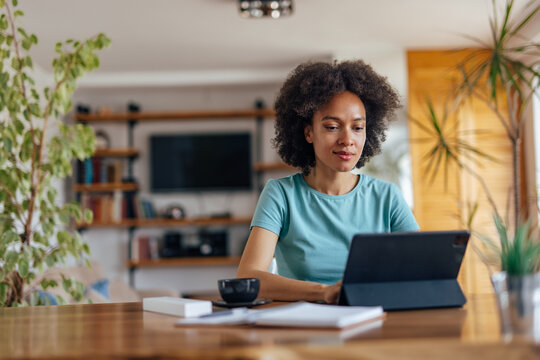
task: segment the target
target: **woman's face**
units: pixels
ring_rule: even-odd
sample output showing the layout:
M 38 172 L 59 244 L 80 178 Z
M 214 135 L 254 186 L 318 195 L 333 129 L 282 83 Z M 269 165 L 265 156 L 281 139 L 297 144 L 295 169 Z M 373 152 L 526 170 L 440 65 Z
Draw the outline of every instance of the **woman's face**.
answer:
M 313 116 L 312 125 L 305 126 L 305 137 L 308 142 L 313 144 L 316 161 L 315 167 L 322 170 L 329 170 L 339 172 L 348 172 L 352 170 L 361 156 L 365 142 L 366 136 L 366 114 L 364 105 L 358 96 L 350 92 L 344 92 L 335 96 L 327 103 L 320 108 Z

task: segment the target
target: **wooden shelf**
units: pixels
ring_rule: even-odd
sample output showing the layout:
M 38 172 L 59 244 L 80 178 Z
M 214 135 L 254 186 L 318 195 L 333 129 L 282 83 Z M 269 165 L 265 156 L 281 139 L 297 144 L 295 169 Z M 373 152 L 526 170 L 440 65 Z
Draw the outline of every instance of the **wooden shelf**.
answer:
M 135 157 L 139 155 L 139 153 L 138 149 L 134 148 L 108 148 L 106 149 L 96 149 L 94 156 L 99 157 Z
M 85 228 L 115 227 L 119 228 L 132 227 L 163 227 L 186 226 L 200 226 L 223 225 L 230 225 L 249 224 L 251 221 L 251 217 L 231 217 L 229 218 L 197 218 L 175 219 L 125 219 L 120 222 L 95 222 L 91 224 L 79 224 L 78 227 Z
M 138 189 L 138 185 L 135 183 L 97 183 L 95 184 L 76 184 L 73 188 L 75 192 L 98 192 L 119 190 L 124 191 L 134 191 Z
M 166 258 L 151 260 L 131 260 L 126 262 L 126 265 L 131 268 L 138 267 L 150 267 L 187 266 L 185 267 L 194 266 L 215 266 L 234 265 L 238 265 L 240 261 L 240 257 L 236 256 L 230 256 L 226 257 L 196 257 L 174 258 Z
M 96 150 L 94 157 L 119 157 L 123 161 L 127 161 L 130 169 L 130 177 L 134 175 L 132 171 L 135 158 L 139 155 L 139 150 L 132 140 L 136 123 L 143 123 L 152 124 L 158 121 L 187 121 L 202 120 L 225 121 L 245 119 L 251 121 L 257 120 L 257 139 L 262 132 L 260 118 L 275 118 L 275 111 L 271 109 L 257 109 L 246 109 L 210 110 L 170 111 L 154 111 L 88 114 L 74 113 L 75 121 L 91 124 L 119 123 L 127 125 L 129 147 L 100 149 Z M 89 224 L 81 223 L 75 225 L 80 229 L 106 228 L 129 229 L 129 247 L 134 242 L 134 229 L 141 228 L 155 228 L 178 227 L 233 226 L 238 225 L 248 227 L 251 221 L 251 216 L 247 217 L 206 217 L 179 219 L 125 219 L 117 222 L 109 221 L 102 221 Z M 235 266 L 239 264 L 241 258 L 237 256 L 220 257 L 167 258 L 153 260 L 127 261 L 126 265 L 130 268 L 130 284 L 134 286 L 134 275 L 137 268 L 153 267 L 204 266 Z M 111 183 L 79 184 L 73 185 L 73 191 L 80 193 L 93 192 L 138 191 L 138 183 Z M 291 168 L 280 164 L 257 164 L 254 171 L 277 170 Z
M 137 226 L 148 227 L 154 226 L 156 227 L 179 226 L 195 226 L 218 225 L 224 225 L 247 224 L 251 223 L 251 217 L 228 217 L 218 218 L 206 217 L 204 218 L 196 218 L 174 219 L 137 219 Z
M 89 224 L 87 223 L 78 223 L 76 226 L 79 228 L 123 228 L 134 227 L 138 225 L 136 225 L 137 219 L 125 219 L 119 222 L 94 222 Z
M 265 171 L 273 171 L 290 170 L 294 170 L 295 168 L 289 165 L 282 162 L 274 162 L 270 163 L 255 163 L 253 167 L 254 171 L 260 172 Z
M 105 122 L 126 122 L 132 120 L 152 121 L 163 120 L 190 120 L 197 119 L 216 120 L 236 118 L 252 118 L 260 116 L 265 117 L 272 117 L 276 115 L 273 109 L 232 109 L 230 110 L 209 110 L 199 111 L 195 110 L 191 111 L 151 112 L 125 113 L 93 114 L 75 114 L 75 120 L 82 122 L 94 123 Z

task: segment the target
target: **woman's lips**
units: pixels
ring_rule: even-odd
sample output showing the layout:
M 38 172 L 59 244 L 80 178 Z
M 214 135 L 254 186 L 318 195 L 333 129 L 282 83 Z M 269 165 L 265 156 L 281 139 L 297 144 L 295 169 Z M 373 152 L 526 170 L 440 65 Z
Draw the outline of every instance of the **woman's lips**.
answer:
M 353 154 L 348 152 L 335 152 L 335 153 L 340 159 L 345 160 L 350 160 L 353 156 Z

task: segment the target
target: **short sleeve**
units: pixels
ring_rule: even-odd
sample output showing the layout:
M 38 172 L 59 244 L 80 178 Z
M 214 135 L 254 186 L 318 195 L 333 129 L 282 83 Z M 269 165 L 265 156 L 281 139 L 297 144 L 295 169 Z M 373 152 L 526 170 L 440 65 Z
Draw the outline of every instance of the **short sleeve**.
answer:
M 392 232 L 407 231 L 416 231 L 420 229 L 413 214 L 405 200 L 396 184 L 392 184 L 391 189 L 392 196 L 391 199 L 392 206 L 391 207 L 391 224 L 390 222 Z
M 286 205 L 284 193 L 279 184 L 276 180 L 269 180 L 260 195 L 253 217 L 251 224 L 250 229 L 255 226 L 267 229 L 279 236 L 283 227 L 285 216 L 285 211 Z

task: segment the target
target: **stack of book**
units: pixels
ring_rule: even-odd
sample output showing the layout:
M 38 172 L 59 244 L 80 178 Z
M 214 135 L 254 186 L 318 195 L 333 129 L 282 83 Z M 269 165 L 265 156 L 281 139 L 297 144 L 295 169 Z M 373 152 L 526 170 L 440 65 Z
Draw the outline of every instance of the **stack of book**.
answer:
M 114 192 L 96 193 L 82 193 L 80 197 L 80 203 L 83 209 L 88 209 L 92 211 L 94 215 L 94 222 L 118 222 L 124 219 L 148 219 L 157 218 L 158 215 L 151 201 L 139 198 L 136 194 L 129 192 L 124 192 L 120 190 L 115 190 Z
M 159 238 L 156 236 L 141 235 L 133 240 L 131 244 L 131 260 L 138 261 L 142 260 L 159 259 Z
M 101 157 L 91 157 L 77 163 L 77 183 L 82 184 L 113 183 L 118 183 L 122 182 L 123 166 L 123 160 L 105 159 Z

